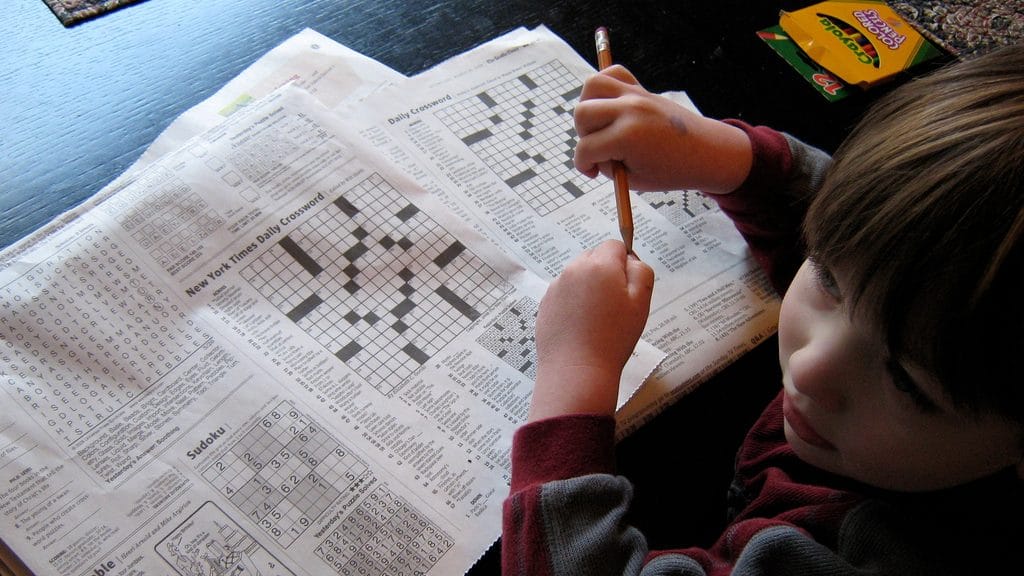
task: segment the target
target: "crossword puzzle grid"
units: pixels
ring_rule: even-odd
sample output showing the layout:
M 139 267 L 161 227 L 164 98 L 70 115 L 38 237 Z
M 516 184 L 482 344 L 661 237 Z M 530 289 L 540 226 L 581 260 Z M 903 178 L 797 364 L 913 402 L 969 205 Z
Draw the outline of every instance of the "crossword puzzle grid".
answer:
M 476 341 L 500 359 L 532 380 L 536 379 L 536 351 L 535 328 L 538 303 L 530 298 L 523 298 L 503 312 L 485 331 Z
M 370 473 L 365 463 L 321 427 L 284 401 L 268 413 L 221 457 L 203 471 L 203 477 L 253 521 L 285 547 L 289 546 L 341 495 L 360 478 Z
M 327 205 L 241 272 L 246 279 L 301 328 L 385 395 L 393 393 L 414 371 L 500 300 L 511 287 L 492 269 L 375 173 L 357 185 L 351 192 Z
M 316 554 L 343 576 L 400 576 L 425 574 L 453 544 L 453 539 L 403 499 L 382 485 L 378 487 L 326 538 L 315 549 Z
M 681 228 L 685 224 L 698 215 L 717 209 L 717 205 L 713 200 L 706 197 L 698 191 L 688 190 L 680 191 L 656 192 L 646 192 L 640 197 L 644 200 L 670 221 Z
M 582 88 L 581 82 L 559 62 L 551 62 L 479 93 L 438 112 L 438 117 L 490 168 L 541 215 L 546 215 L 600 185 L 603 180 L 587 178 L 574 169 L 572 160 L 577 139 L 573 121 L 573 112 Z

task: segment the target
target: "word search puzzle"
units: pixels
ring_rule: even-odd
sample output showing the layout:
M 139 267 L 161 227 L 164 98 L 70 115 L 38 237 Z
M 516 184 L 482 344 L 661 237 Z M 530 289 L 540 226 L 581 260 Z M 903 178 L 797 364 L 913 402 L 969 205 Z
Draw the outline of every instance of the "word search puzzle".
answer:
M 546 215 L 601 185 L 602 179 L 590 179 L 576 171 L 572 161 L 577 138 L 572 115 L 582 89 L 580 81 L 561 63 L 556 61 L 544 65 L 480 92 L 438 112 L 438 116 L 455 135 L 511 188 L 541 215 Z
M 355 186 L 351 192 L 334 200 L 244 269 L 242 275 L 293 322 L 382 393 L 389 396 L 425 362 L 502 299 L 511 287 L 499 274 L 375 173 Z
M 44 259 L 12 281 L 0 286 L 0 362 L 0 372 L 6 376 L 5 384 L 27 413 L 58 442 L 68 449 L 150 389 L 204 343 L 207 337 L 184 313 L 114 237 L 102 231 L 86 229 L 68 243 L 76 250 L 58 253 Z

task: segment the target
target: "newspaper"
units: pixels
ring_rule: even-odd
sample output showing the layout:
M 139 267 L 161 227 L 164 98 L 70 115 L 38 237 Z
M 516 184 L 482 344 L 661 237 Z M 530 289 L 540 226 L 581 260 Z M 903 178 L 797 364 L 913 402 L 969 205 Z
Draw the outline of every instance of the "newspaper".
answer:
M 548 282 L 574 253 L 618 232 L 608 183 L 574 181 L 569 202 L 547 189 L 543 151 L 503 151 L 472 125 L 482 114 L 464 105 L 472 100 L 503 102 L 512 79 L 527 87 L 536 104 L 550 104 L 550 86 L 578 85 L 593 69 L 549 31 L 516 31 L 407 81 L 380 70 L 307 30 L 275 52 L 300 69 L 304 51 L 327 52 L 321 74 L 291 73 L 272 55 L 188 115 L 192 125 L 172 125 L 153 152 L 96 197 L 0 255 L 0 371 L 9 400 L 0 422 L 0 518 L 4 543 L 37 574 L 454 574 L 466 572 L 500 534 L 500 504 L 507 492 L 511 434 L 526 416 L 535 365 L 532 317 Z M 658 274 L 652 319 L 623 376 L 619 404 L 624 431 L 771 333 L 777 306 L 728 222 L 710 206 L 668 209 L 680 200 L 634 197 L 638 252 Z M 530 155 L 534 175 L 505 176 L 498 157 Z M 540 118 L 522 141 L 542 140 L 557 124 Z
M 311 29 L 306 28 L 264 55 L 214 94 L 178 117 L 112 185 L 132 179 L 140 169 L 178 148 L 187 140 L 207 130 L 255 100 L 288 83 L 302 88 L 314 96 L 327 107 L 338 110 L 354 105 L 374 92 L 405 80 L 405 76 L 380 62 L 367 57 Z
M 541 277 L 552 280 L 570 259 L 603 239 L 619 237 L 612 180 L 605 178 L 590 179 L 576 172 L 571 162 L 576 137 L 571 116 L 585 78 L 595 72 L 593 66 L 544 26 L 532 30 L 518 29 L 381 92 L 359 104 L 352 116 L 363 134 L 406 172 L 480 232 Z M 668 354 L 665 362 L 618 414 L 618 435 L 627 435 L 691 389 L 776 331 L 779 300 L 760 268 L 754 263 L 742 238 L 713 201 L 694 190 L 632 195 L 635 236 L 633 247 L 638 256 L 654 268 L 656 279 L 652 310 L 644 338 Z M 665 95 L 699 113 L 684 92 Z

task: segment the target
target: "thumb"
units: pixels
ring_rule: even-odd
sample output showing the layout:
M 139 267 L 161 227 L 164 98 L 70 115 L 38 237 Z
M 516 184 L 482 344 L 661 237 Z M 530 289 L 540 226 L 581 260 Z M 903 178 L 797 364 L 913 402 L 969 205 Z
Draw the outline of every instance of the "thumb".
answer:
M 653 291 L 655 276 L 653 269 L 648 265 L 642 261 L 631 251 L 626 257 L 625 269 L 627 282 L 630 291 L 633 296 L 644 296 L 649 299 L 650 295 Z

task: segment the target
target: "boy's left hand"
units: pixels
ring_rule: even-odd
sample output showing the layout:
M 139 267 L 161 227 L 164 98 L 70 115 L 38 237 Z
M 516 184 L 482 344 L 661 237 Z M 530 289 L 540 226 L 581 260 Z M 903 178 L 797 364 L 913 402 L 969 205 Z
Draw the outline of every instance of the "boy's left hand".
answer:
M 625 67 L 614 65 L 588 78 L 585 82 L 579 102 L 574 111 L 574 122 L 579 137 L 574 154 L 574 163 L 579 172 L 594 178 L 600 173 L 613 177 L 612 161 L 619 161 L 626 168 L 631 189 L 638 191 L 697 189 L 709 194 L 724 194 L 732 191 L 745 180 L 752 162 L 751 143 L 745 132 L 734 126 L 700 115 L 665 97 L 648 92 Z

